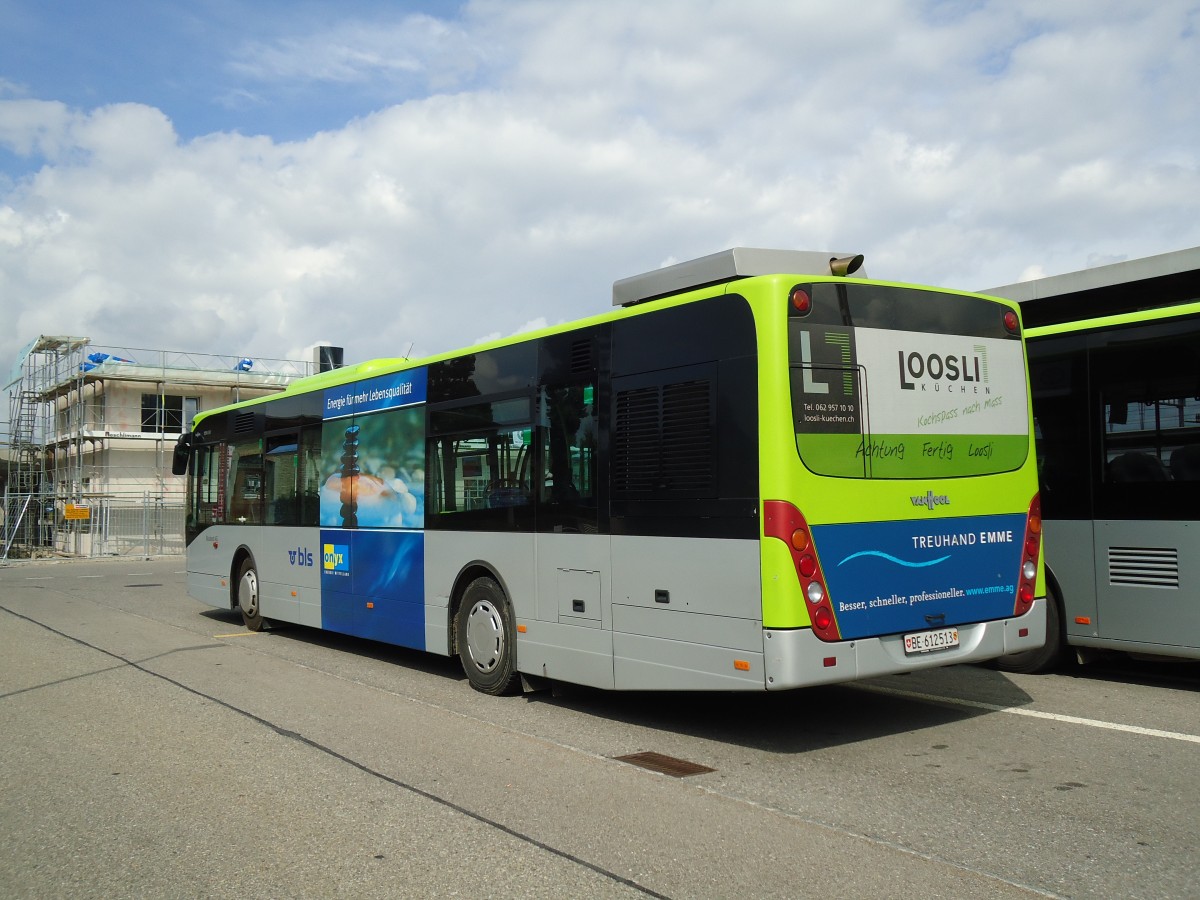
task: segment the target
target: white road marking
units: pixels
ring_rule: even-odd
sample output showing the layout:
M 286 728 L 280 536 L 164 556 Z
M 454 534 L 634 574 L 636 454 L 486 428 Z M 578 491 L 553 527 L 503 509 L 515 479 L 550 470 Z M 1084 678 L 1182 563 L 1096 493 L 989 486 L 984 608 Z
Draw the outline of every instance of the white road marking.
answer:
M 1200 735 L 1175 732 L 1042 711 L 1018 707 L 1011 707 L 964 699 L 889 688 L 873 685 L 859 684 L 860 688 L 880 693 L 945 704 L 1028 717 L 1146 736 L 1163 738 L 1200 744 Z

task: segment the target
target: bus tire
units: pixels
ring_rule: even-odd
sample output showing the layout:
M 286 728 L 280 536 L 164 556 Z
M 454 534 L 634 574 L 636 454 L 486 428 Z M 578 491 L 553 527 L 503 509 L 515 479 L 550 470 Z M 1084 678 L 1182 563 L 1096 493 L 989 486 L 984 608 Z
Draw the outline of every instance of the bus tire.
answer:
M 1048 672 L 1056 668 L 1062 660 L 1064 646 L 1062 627 L 1062 619 L 1058 600 L 1052 589 L 1048 588 L 1047 593 L 1046 642 L 1042 647 L 1003 656 L 996 660 L 996 667 L 1002 671 L 1018 674 L 1039 674 Z
M 486 694 L 499 695 L 509 693 L 517 683 L 515 629 L 512 610 L 498 583 L 491 577 L 480 577 L 472 581 L 465 590 L 456 617 L 456 644 L 461 664 L 472 688 Z
M 252 559 L 248 556 L 241 565 L 237 582 L 237 602 L 246 628 L 251 631 L 261 631 L 268 622 L 262 615 L 260 589 L 256 569 Z

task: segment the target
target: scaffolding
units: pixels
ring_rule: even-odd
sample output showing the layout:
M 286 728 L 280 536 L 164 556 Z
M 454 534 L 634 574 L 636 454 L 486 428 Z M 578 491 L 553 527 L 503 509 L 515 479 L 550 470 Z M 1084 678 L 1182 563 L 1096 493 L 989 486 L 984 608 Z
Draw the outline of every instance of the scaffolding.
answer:
M 43 555 L 98 556 L 183 552 L 184 482 L 170 473 L 171 454 L 177 438 L 198 411 L 283 390 L 294 379 L 313 373 L 314 362 L 96 346 L 88 337 L 40 336 L 22 349 L 7 386 L 10 404 L 9 469 L 3 500 L 1 558 Z

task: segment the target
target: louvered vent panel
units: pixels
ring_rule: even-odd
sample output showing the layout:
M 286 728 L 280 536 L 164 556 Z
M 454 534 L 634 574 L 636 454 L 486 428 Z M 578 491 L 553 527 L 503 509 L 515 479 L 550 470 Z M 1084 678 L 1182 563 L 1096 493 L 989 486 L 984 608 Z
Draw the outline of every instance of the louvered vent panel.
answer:
M 1179 588 L 1178 550 L 1173 548 L 1150 548 L 1110 547 L 1108 551 L 1109 583 L 1113 585 L 1124 585 L 1161 588 Z
M 664 465 L 668 472 L 668 484 L 672 490 L 693 492 L 710 490 L 713 480 L 712 459 L 713 455 L 710 382 L 705 381 L 694 381 L 663 386 L 663 417 L 662 438 Z
M 614 486 L 617 492 L 650 492 L 660 483 L 659 390 L 657 386 L 618 392 L 616 400 L 616 423 L 614 441 Z
M 570 370 L 573 375 L 589 374 L 594 369 L 593 348 L 593 342 L 590 338 L 574 342 L 571 347 Z
M 235 414 L 233 430 L 235 434 L 241 434 L 252 433 L 255 429 L 255 415 L 254 411 L 246 411 Z

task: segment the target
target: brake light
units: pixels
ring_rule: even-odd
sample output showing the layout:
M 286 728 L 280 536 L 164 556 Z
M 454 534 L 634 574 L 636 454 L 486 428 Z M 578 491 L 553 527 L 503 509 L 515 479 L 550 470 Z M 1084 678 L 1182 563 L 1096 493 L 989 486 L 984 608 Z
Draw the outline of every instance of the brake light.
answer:
M 821 639 L 827 641 L 837 641 L 841 639 L 819 560 L 811 539 L 811 532 L 801 512 L 793 505 L 785 501 L 769 500 L 764 502 L 764 531 L 767 537 L 777 538 L 787 546 L 791 555 L 799 584 L 804 595 L 813 631 Z
M 812 302 L 810 294 L 803 287 L 796 287 L 791 291 L 790 300 L 793 307 L 800 315 L 805 315 L 812 310 Z
M 1031 502 L 1027 518 L 1027 523 L 1014 610 L 1014 615 L 1019 616 L 1028 612 L 1032 605 L 1036 594 L 1036 582 L 1041 543 L 1040 537 L 1042 524 L 1040 508 L 1040 495 L 1035 494 Z
M 1020 321 L 1015 311 L 1011 310 L 1006 310 L 1003 315 L 1003 323 L 1006 330 L 1011 334 L 1015 335 L 1020 333 Z

